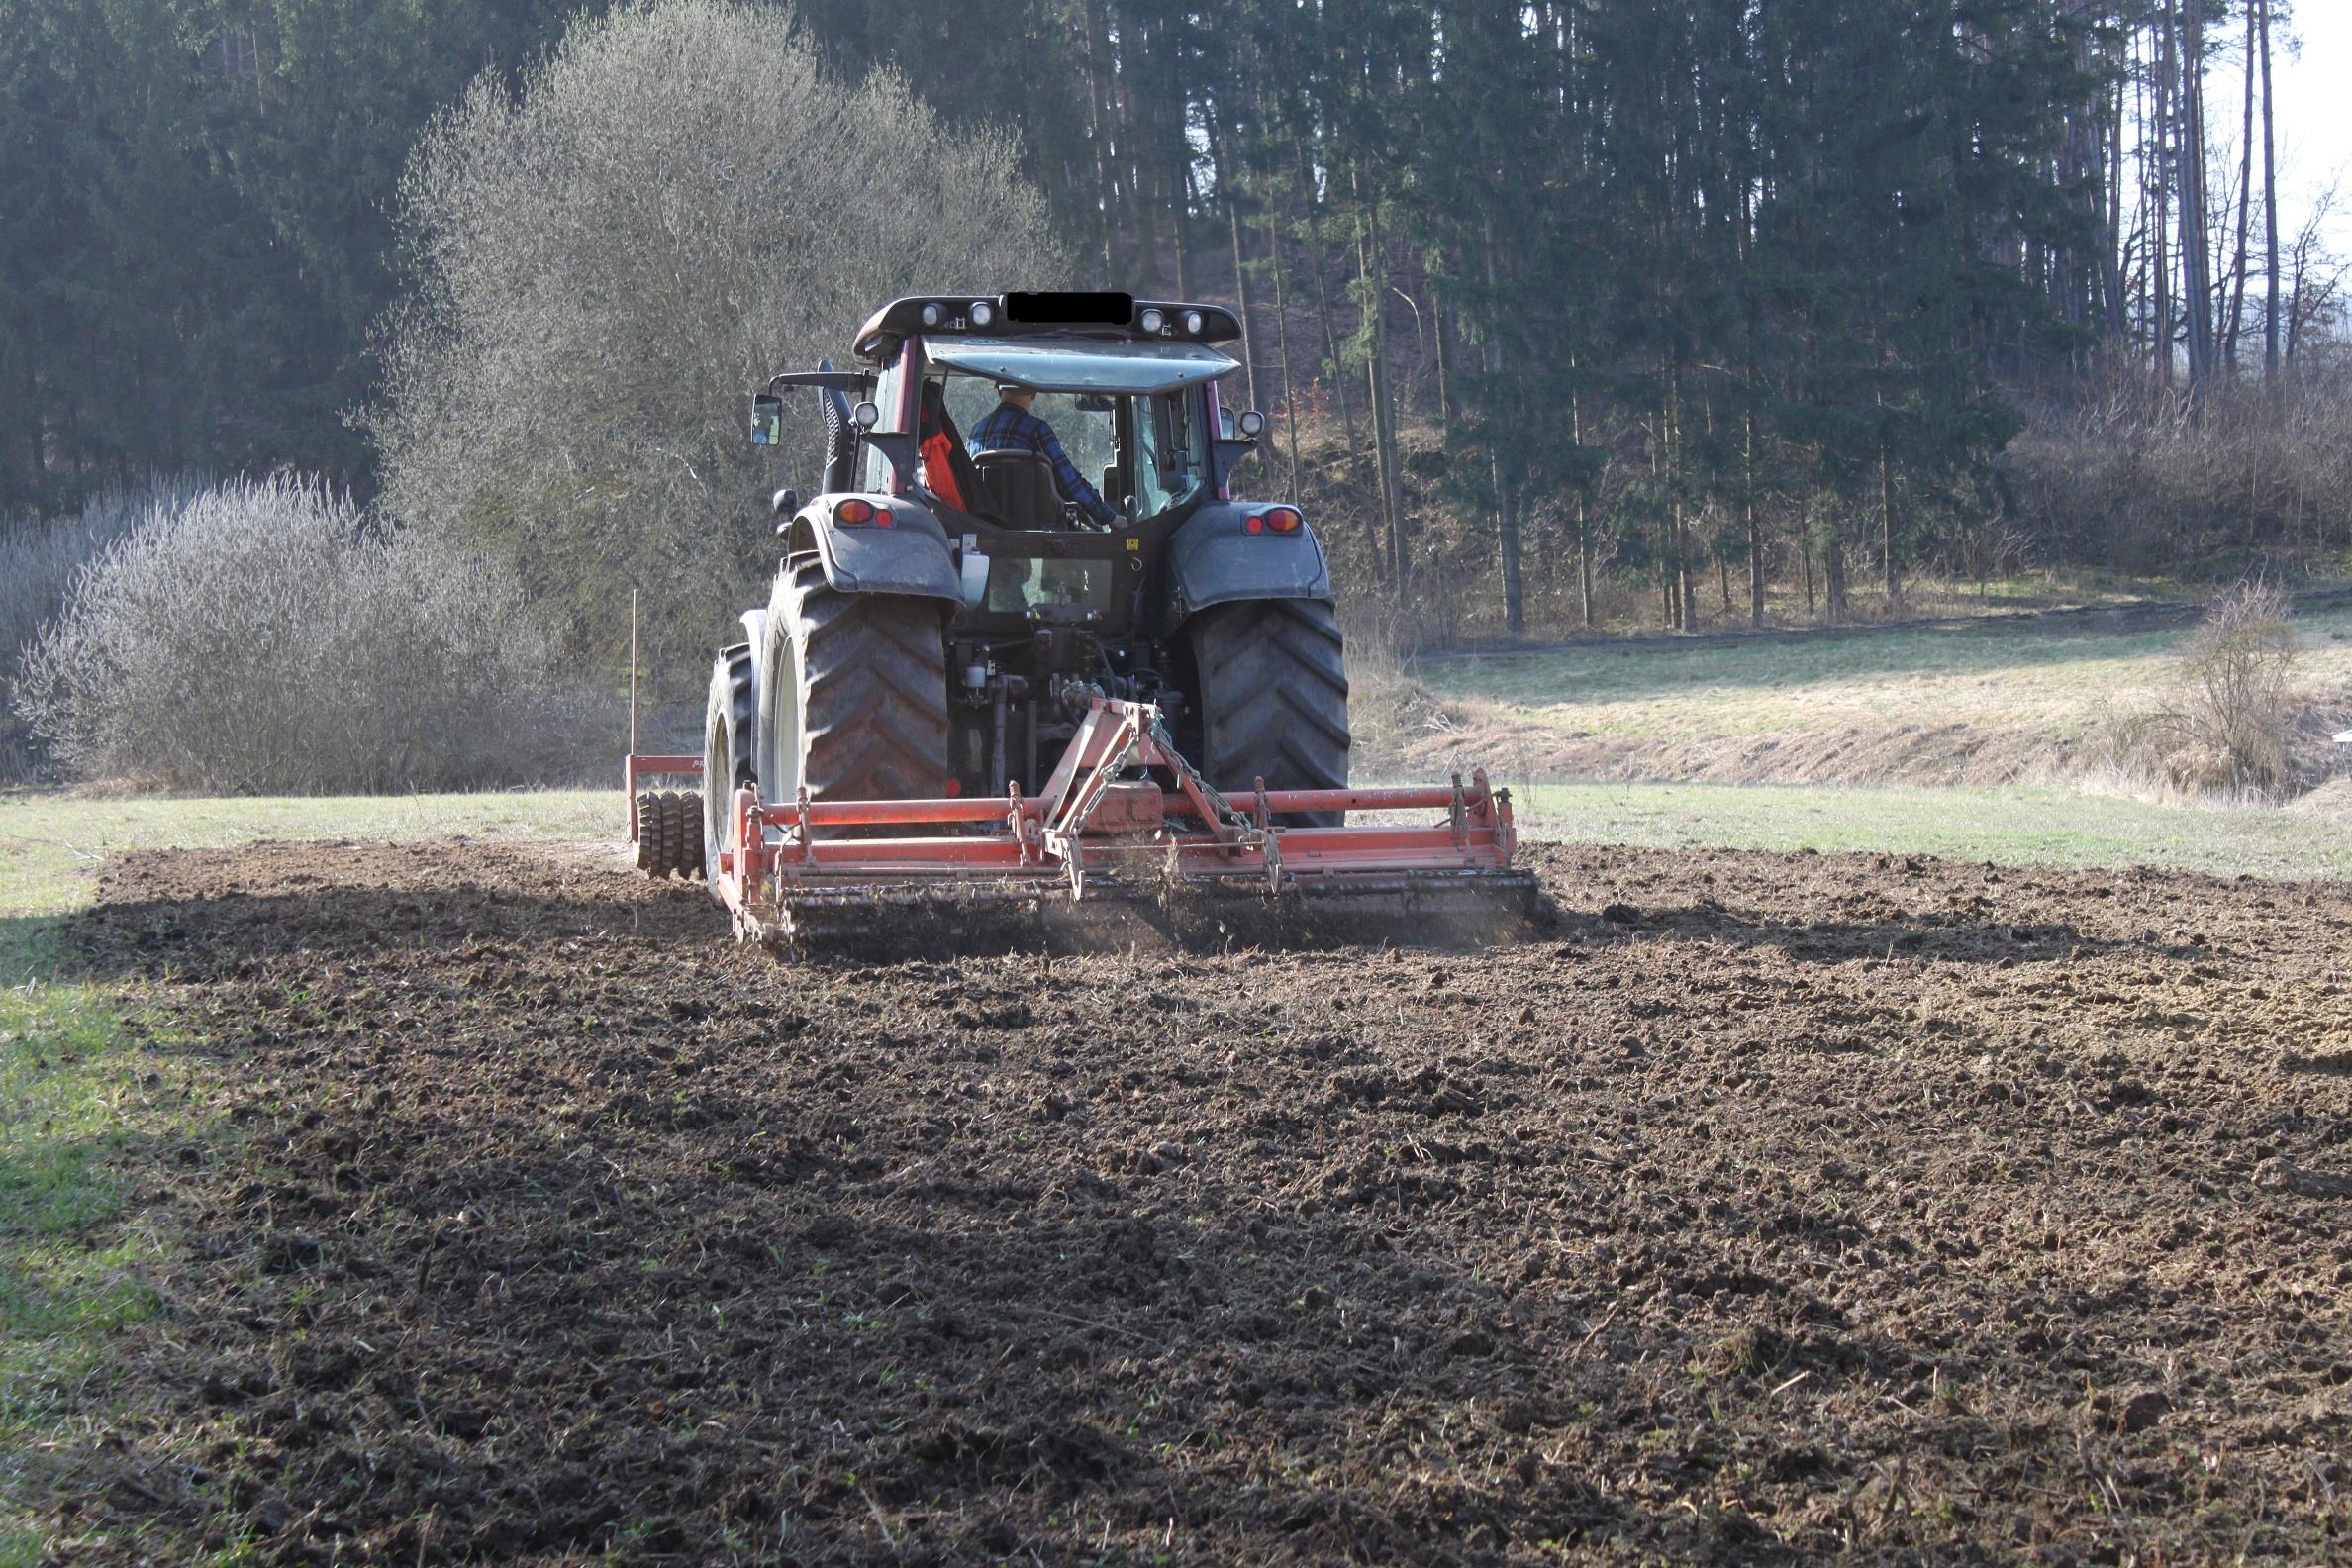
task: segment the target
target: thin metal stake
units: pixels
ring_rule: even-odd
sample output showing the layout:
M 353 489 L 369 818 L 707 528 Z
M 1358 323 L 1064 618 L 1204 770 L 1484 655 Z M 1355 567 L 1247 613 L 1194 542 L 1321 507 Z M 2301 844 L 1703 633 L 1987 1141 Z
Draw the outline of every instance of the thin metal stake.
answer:
M 631 676 L 630 699 L 630 753 L 634 757 L 638 751 L 638 592 L 634 586 L 631 593 Z

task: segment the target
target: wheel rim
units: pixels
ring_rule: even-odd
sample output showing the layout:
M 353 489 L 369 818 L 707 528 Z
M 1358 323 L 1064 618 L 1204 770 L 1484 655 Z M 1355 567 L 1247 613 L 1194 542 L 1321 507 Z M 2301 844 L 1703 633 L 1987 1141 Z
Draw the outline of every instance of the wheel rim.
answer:
M 760 777 L 763 782 L 763 797 L 780 805 L 796 800 L 802 779 L 801 712 L 801 681 L 797 647 L 788 631 L 779 629 L 770 633 L 771 659 L 762 679 L 763 722 Z
M 715 878 L 720 865 L 720 852 L 729 842 L 728 823 L 734 790 L 731 737 L 725 717 L 714 717 L 706 735 L 705 766 L 702 805 L 705 877 Z

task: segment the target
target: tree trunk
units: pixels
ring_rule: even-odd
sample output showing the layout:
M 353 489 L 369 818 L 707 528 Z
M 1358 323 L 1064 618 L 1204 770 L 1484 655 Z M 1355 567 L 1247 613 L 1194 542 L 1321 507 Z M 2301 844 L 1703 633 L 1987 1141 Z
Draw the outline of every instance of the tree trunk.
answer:
M 1760 630 L 1764 624 L 1766 594 L 1766 565 L 1759 514 L 1756 504 L 1756 419 L 1752 408 L 1745 414 L 1742 464 L 1742 506 L 1748 552 L 1749 608 L 1751 628 Z
M 1290 473 L 1288 489 L 1295 500 L 1299 492 L 1299 461 L 1294 371 L 1287 332 L 1286 274 L 1278 216 L 1269 201 L 1267 208 L 1267 234 L 1269 252 L 1273 263 L 1274 297 L 1279 364 L 1282 380 L 1283 405 Z
M 2238 352 L 2247 274 L 2253 160 L 2253 117 L 2256 64 L 2254 57 L 2256 27 L 2254 0 L 2248 0 L 2246 56 L 2242 99 L 2241 155 L 2237 213 L 2235 223 L 2234 257 L 2230 270 L 2230 295 L 2223 354 L 2231 379 L 2237 378 Z
M 1173 170 L 1170 211 L 1174 247 L 1177 298 L 1189 301 L 1193 296 L 1190 274 L 1188 232 L 1190 205 L 1190 171 L 1186 162 L 1180 161 Z
M 1352 463 L 1358 448 L 1331 310 L 1323 254 L 1321 244 L 1317 201 L 1302 144 L 1294 143 L 1300 187 L 1306 209 L 1309 239 L 1309 262 L 1315 278 L 1324 350 L 1343 427 L 1346 449 Z
M 1684 407 L 1680 361 L 1673 363 L 1669 373 L 1668 443 L 1668 474 L 1675 627 L 1684 632 L 1696 631 L 1699 625 L 1684 473 L 1686 455 L 1683 429 Z
M 1258 330 L 1249 310 L 1249 260 L 1242 252 L 1242 194 L 1233 186 L 1225 186 L 1225 224 L 1232 232 L 1232 295 L 1242 309 L 1242 377 L 1249 385 L 1249 408 L 1263 410 L 1264 402 L 1258 402 Z M 1225 174 L 1232 177 L 1232 164 L 1226 164 Z
M 1153 295 L 1158 294 L 1163 275 L 1160 270 L 1162 251 L 1159 224 L 1163 201 L 1158 185 L 1158 178 L 1139 157 L 1128 166 L 1129 189 L 1135 214 L 1136 227 L 1136 245 L 1133 254 L 1138 282 Z
M 1430 289 L 1431 311 L 1433 318 L 1433 335 L 1437 414 L 1441 422 L 1451 422 L 1455 412 L 1451 394 L 1450 361 L 1448 339 L 1448 314 L 1433 284 Z
M 1102 0 L 1084 0 L 1080 19 L 1085 32 L 1090 138 L 1102 226 L 1103 284 L 1108 288 L 1124 275 L 1118 248 L 1118 220 L 1121 208 L 1108 149 L 1112 144 L 1111 109 L 1112 95 L 1107 76 L 1109 45 L 1103 22 Z
M 1848 618 L 1849 609 L 1842 537 L 1842 522 L 1833 524 L 1824 548 L 1824 572 L 1828 619 L 1833 624 L 1843 624 Z
M 1901 604 L 1901 580 L 1896 550 L 1894 493 L 1890 446 L 1883 437 L 1878 451 L 1879 482 L 1881 509 L 1883 563 L 1886 592 L 1891 616 Z
M 1491 427 L 1488 439 L 1497 503 L 1499 546 L 1508 631 L 1515 637 L 1523 632 L 1525 623 L 1521 574 L 1521 540 L 1517 495 L 1502 433 L 1505 422 L 1495 418 L 1496 411 L 1490 406 L 1487 411 Z M 1491 216 L 1482 225 L 1484 274 L 1490 301 L 1495 295 L 1498 273 Z M 1485 355 L 1490 376 L 1490 400 L 1501 373 L 1501 343 L 1496 334 L 1487 334 Z M 1445 406 L 1444 319 L 1440 314 L 1438 326 L 1440 414 L 1444 419 L 1452 417 Z
M 1387 291 L 1387 274 L 1381 240 L 1376 196 L 1365 199 L 1358 231 L 1359 287 L 1363 290 L 1368 328 L 1367 391 L 1371 412 L 1381 502 L 1387 528 L 1394 592 L 1402 604 L 1410 592 L 1410 547 L 1400 492 L 1393 391 L 1389 375 L 1384 304 Z
M 1589 512 L 1589 485 L 1579 484 L 1575 503 L 1575 521 L 1579 567 L 1580 618 L 1583 629 L 1590 631 L 1595 623 L 1593 552 Z M 1570 393 L 1571 435 L 1576 447 L 1582 448 L 1581 389 L 1572 381 Z M 1571 358 L 1571 374 L 1575 373 L 1578 364 Z
M 1516 638 L 1525 631 L 1525 621 L 1521 575 L 1521 548 L 1520 526 L 1515 490 L 1499 453 L 1493 457 L 1493 477 L 1497 492 L 1499 544 L 1508 634 Z
M 2265 383 L 2275 383 L 2279 372 L 2280 356 L 2279 315 L 2280 299 L 2279 236 L 2272 81 L 2272 49 L 2270 27 L 2270 0 L 2256 0 L 2260 14 L 2259 43 L 2261 61 L 2263 120 L 2263 174 L 2265 191 L 2267 307 L 2266 311 Z
M 2122 201 L 2124 99 L 2125 90 L 2124 73 L 2118 69 L 2109 127 L 2107 247 L 2102 261 L 2106 277 L 2107 331 L 2114 344 L 2121 345 L 2128 332 L 2128 311 L 2123 270 Z
M 2204 0 L 2189 0 L 2182 8 L 2181 63 L 2182 67 L 2181 102 L 2183 121 L 2180 155 L 2183 291 L 2183 310 L 2187 331 L 2188 377 L 2193 407 L 2202 408 L 2213 361 L 2213 297 L 2205 164 Z
M 2169 386 L 2174 375 L 2173 319 L 2170 285 L 2170 199 L 2175 161 L 2171 123 L 2173 113 L 2174 30 L 2173 0 L 2165 0 L 2159 23 L 2154 124 L 2157 143 L 2155 169 L 2155 212 L 2151 243 L 2151 276 L 2154 308 L 2153 341 L 2155 367 L 2160 384 Z

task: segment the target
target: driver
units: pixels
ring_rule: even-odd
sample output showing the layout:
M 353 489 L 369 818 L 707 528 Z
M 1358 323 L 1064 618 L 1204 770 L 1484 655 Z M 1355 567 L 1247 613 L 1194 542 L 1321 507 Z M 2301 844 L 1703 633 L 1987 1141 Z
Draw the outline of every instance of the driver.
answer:
M 1108 528 L 1120 521 L 1120 514 L 1088 484 L 1065 453 L 1050 424 L 1030 411 L 1037 395 L 1033 389 L 1007 383 L 998 384 L 999 406 L 977 422 L 972 431 L 968 448 L 974 454 L 999 450 L 1021 450 L 1042 454 L 1051 463 L 1057 486 L 1064 498 L 1076 504 L 1097 524 Z

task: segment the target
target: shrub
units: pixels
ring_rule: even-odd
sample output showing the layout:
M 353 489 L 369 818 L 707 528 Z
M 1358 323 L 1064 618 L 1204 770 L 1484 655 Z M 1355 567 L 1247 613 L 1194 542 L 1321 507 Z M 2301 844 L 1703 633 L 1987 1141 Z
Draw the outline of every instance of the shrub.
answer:
M 932 288 L 1051 288 L 1065 269 L 1041 197 L 1021 181 L 1010 136 L 949 130 L 897 79 L 832 80 L 782 9 L 724 0 L 642 0 L 577 23 L 514 93 L 487 76 L 423 139 L 402 184 L 400 221 L 416 264 L 416 290 L 387 332 L 385 396 L 366 421 L 381 448 L 384 506 L 403 523 L 474 541 L 513 563 L 585 648 L 619 667 L 630 589 L 643 590 L 648 663 L 701 689 L 708 651 L 744 604 L 764 603 L 775 550 L 762 501 L 771 483 L 811 488 L 820 439 L 811 397 L 787 403 L 803 464 L 767 479 L 746 439 L 747 395 L 772 372 L 842 356 L 864 316 L 892 296 Z
M 234 483 L 158 503 L 80 573 L 63 611 L 28 651 L 14 691 L 18 707 L 58 759 L 77 774 L 220 792 L 391 791 L 470 787 L 542 774 L 566 739 L 545 690 L 551 645 L 511 571 L 433 539 L 370 531 L 346 499 L 289 477 Z
M 149 490 L 110 489 L 92 496 L 76 514 L 49 519 L 26 518 L 0 537 L 0 685 L 15 680 L 25 651 L 63 606 L 75 575 L 109 545 L 130 532 L 153 507 L 186 498 L 202 486 L 196 480 L 161 481 Z M 0 779 L 36 777 L 49 759 L 20 713 L 11 708 L 0 725 Z
M 2222 382 L 2198 406 L 2178 392 L 2124 382 L 2098 399 L 2035 405 L 2026 430 L 2003 459 L 2020 527 L 2049 559 L 2090 561 L 2123 569 L 2195 575 L 2234 574 L 2258 556 L 2307 557 L 2352 539 L 2352 380 L 2337 372 L 2318 370 L 2275 388 Z
M 2297 661 L 2289 596 L 2272 582 L 2242 582 L 2218 598 L 2184 644 L 2173 703 L 2161 709 L 2113 716 L 2105 725 L 2107 759 L 2131 777 L 2192 793 L 2282 794 L 2296 783 L 2298 702 L 2292 685 Z

